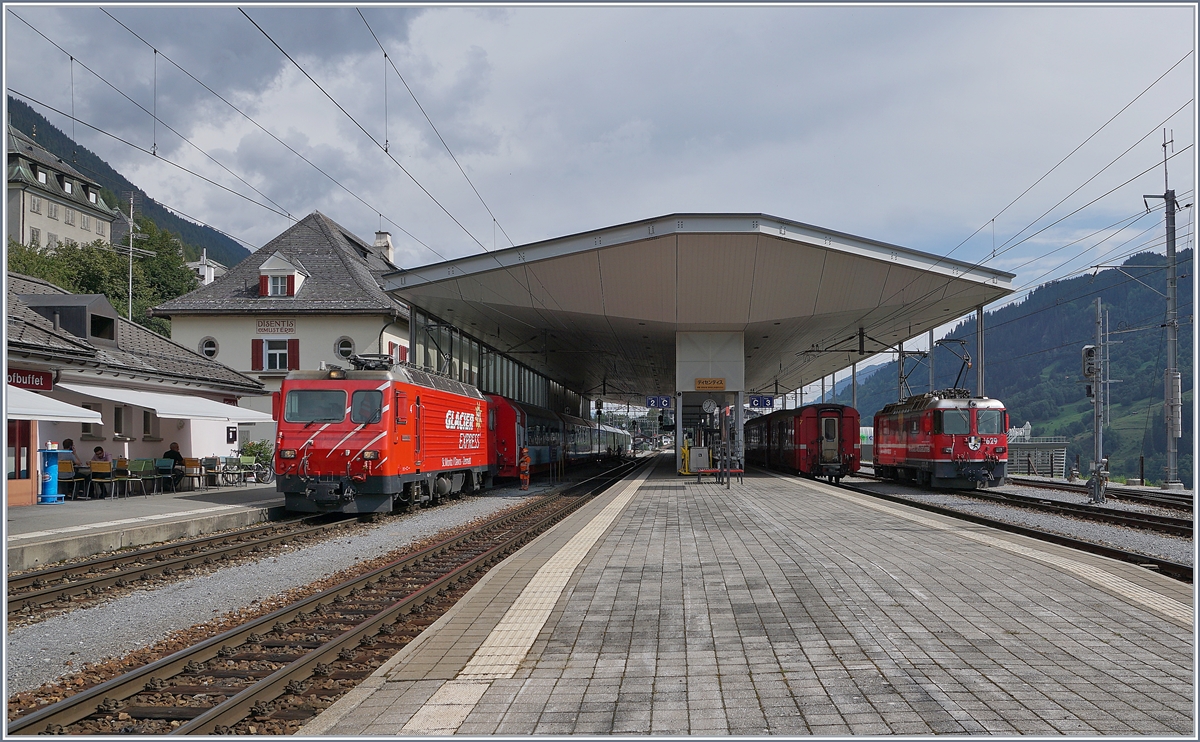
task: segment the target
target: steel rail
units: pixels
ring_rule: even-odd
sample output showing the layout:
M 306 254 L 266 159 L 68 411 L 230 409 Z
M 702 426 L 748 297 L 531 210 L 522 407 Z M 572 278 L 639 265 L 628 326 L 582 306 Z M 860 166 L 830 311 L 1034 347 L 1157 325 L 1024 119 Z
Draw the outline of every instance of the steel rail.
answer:
M 859 487 L 842 483 L 835 486 L 860 494 L 1006 531 L 1048 542 L 1142 566 L 1178 580 L 1189 583 L 1193 581 L 1193 566 L 1173 562 L 1155 557 L 1119 549 L 968 513 L 941 506 L 909 499 L 902 496 L 875 492 Z
M 153 679 L 165 679 L 182 674 L 190 663 L 212 660 L 225 648 L 247 643 L 250 636 L 279 622 L 287 623 L 301 613 L 315 611 L 318 607 L 331 606 L 365 584 L 386 577 L 393 577 L 478 536 L 482 532 L 501 528 L 538 510 L 549 507 L 559 500 L 570 497 L 569 491 L 586 489 L 597 477 L 572 486 L 566 492 L 548 497 L 491 519 L 467 531 L 328 589 L 165 657 L 9 722 L 8 735 L 40 734 L 44 730 L 76 723 L 94 714 L 111 699 L 121 701 L 143 692 L 147 683 Z M 483 568 L 483 560 L 472 559 L 475 572 Z M 448 583 L 440 578 L 432 594 Z M 581 506 L 588 497 L 579 497 L 573 508 Z M 431 593 L 421 588 L 422 602 Z M 255 686 L 251 686 L 229 700 L 240 697 Z M 622 466 L 621 477 L 631 469 Z M 417 604 L 411 601 L 406 605 L 410 609 Z M 212 721 L 213 729 L 220 723 Z M 488 551 L 495 556 L 496 548 Z M 340 636 L 330 643 L 339 642 Z
M 1149 492 L 1128 487 L 1106 486 L 1105 493 L 1118 499 L 1177 509 L 1192 510 L 1194 505 L 1194 495 L 1166 490 L 1158 492 Z M 1009 476 L 1011 483 L 1038 488 L 1061 490 L 1088 494 L 1087 485 L 1064 482 L 1056 482 Z
M 1108 524 L 1154 531 L 1190 538 L 1194 535 L 1192 520 L 1132 511 L 1102 509 L 1097 506 L 983 490 L 945 490 L 962 496 L 1004 504 L 1033 509 L 1092 520 Z

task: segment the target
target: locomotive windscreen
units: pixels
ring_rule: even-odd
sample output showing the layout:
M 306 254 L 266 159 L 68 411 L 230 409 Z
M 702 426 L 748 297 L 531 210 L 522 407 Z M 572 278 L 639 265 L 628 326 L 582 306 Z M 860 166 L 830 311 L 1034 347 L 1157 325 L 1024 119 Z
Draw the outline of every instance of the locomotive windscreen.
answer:
M 382 406 L 382 392 L 378 390 L 358 390 L 353 392 L 351 407 L 351 422 L 355 424 L 371 424 L 380 422 Z
M 977 414 L 977 433 L 980 435 L 998 435 L 1006 432 L 1004 421 L 1004 411 L 993 409 L 980 409 Z
M 301 423 L 318 422 L 339 422 L 344 419 L 346 406 L 346 392 L 340 389 L 295 389 L 288 391 L 285 404 L 284 417 L 285 422 Z

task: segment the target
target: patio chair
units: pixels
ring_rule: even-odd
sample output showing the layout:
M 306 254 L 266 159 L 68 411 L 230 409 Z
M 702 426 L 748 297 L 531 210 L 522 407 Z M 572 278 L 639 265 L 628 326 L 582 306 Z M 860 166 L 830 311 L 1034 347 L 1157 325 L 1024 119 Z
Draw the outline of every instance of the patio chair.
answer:
M 91 479 L 88 495 L 90 500 L 94 488 L 98 486 L 100 491 L 99 500 L 104 498 L 105 485 L 109 485 L 113 487 L 113 496 L 116 497 L 115 490 L 116 484 L 113 471 L 113 462 L 107 461 L 90 461 Z
M 58 462 L 58 482 L 59 492 L 63 494 L 63 487 L 67 484 L 71 484 L 71 490 L 70 499 L 74 500 L 77 499 L 77 493 L 81 485 L 86 485 L 89 479 L 77 470 L 71 460 L 64 458 L 60 458 Z
M 155 459 L 155 468 L 160 488 L 160 492 L 165 492 L 165 487 L 170 484 L 173 494 L 177 492 L 174 481 L 174 460 L 167 458 Z
M 213 486 L 220 486 L 222 482 L 222 471 L 221 460 L 217 457 L 208 457 L 200 459 L 200 464 L 204 471 L 206 483 Z
M 144 496 L 148 496 L 149 492 L 156 490 L 158 478 L 158 474 L 155 468 L 155 459 L 141 458 L 143 459 L 135 459 L 129 463 L 131 477 L 134 478 L 142 489 Z M 147 489 L 147 482 L 150 486 L 150 490 Z
M 183 479 L 188 481 L 193 491 L 200 489 L 207 489 L 205 472 L 199 458 L 184 458 L 184 468 Z

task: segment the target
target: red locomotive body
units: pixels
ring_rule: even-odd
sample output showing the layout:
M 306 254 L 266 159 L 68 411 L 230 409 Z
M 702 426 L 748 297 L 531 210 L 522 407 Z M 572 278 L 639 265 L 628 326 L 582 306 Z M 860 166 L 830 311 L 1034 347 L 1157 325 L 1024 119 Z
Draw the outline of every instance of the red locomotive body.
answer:
M 527 447 L 531 460 L 531 472 L 535 474 L 548 471 L 555 460 L 567 466 L 594 460 L 606 454 L 629 451 L 632 440 L 628 432 L 565 414 L 557 414 L 547 409 L 513 401 L 503 397 L 487 394 L 491 411 L 488 418 L 489 440 L 489 458 L 494 476 L 501 478 L 514 478 L 518 476 L 517 459 L 521 446 Z
M 747 461 L 772 468 L 787 470 L 811 477 L 823 476 L 834 482 L 859 470 L 861 445 L 859 433 L 860 416 L 855 408 L 837 404 L 813 404 L 798 409 L 782 410 L 748 421 L 745 425 L 745 445 Z
M 305 512 L 382 512 L 479 489 L 487 484 L 489 437 L 485 423 L 488 401 L 472 386 L 412 369 L 387 365 L 365 370 L 290 371 L 274 404 L 277 423 L 275 462 L 277 490 L 284 493 L 287 510 Z
M 939 487 L 958 487 L 993 486 L 1005 482 L 1007 460 L 1007 413 L 1001 401 L 971 396 L 969 390 L 948 389 L 910 397 L 900 402 L 887 405 L 874 417 L 874 467 L 876 475 Z

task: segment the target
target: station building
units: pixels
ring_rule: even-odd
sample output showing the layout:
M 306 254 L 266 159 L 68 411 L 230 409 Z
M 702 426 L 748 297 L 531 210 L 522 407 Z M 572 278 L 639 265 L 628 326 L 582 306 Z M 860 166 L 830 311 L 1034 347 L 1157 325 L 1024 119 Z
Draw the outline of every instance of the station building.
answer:
M 975 310 L 981 323 L 983 306 L 1012 292 L 1012 274 L 766 214 L 688 213 L 667 215 L 385 274 L 384 288 L 411 306 L 410 345 L 415 364 L 557 412 L 586 413 L 592 399 L 644 405 L 650 396 L 668 396 L 675 416 L 677 452 L 688 437 L 714 425 L 708 409 L 730 409 L 735 451 L 740 459 L 742 409 L 748 395 L 776 396 L 852 366 L 866 356 L 898 349 L 901 344 Z M 975 348 L 979 389 L 983 390 L 984 347 Z
M 85 244 L 99 240 L 110 243 L 113 223 L 119 213 L 100 196 L 101 186 L 97 181 L 84 175 L 9 124 L 8 129 L 8 237 L 26 245 L 48 247 L 67 241 Z
M 267 394 L 278 390 L 289 369 L 318 369 L 323 363 L 348 367 L 350 356 L 357 354 L 388 354 L 400 362 L 408 359 L 409 325 L 408 306 L 382 290 L 379 276 L 396 270 L 392 242 L 388 232 L 377 232 L 374 243 L 368 243 L 320 212 L 312 212 L 235 266 L 212 276 L 211 281 L 193 291 L 154 307 L 152 314 L 171 318 L 172 340 L 260 382 Z M 244 427 L 239 434 L 243 440 L 274 440 L 274 423 L 270 421 L 271 399 L 267 396 L 242 399 L 242 405 L 267 415 L 268 421 Z
M 264 395 L 262 383 L 120 316 L 103 295 L 74 295 L 41 279 L 9 273 L 7 280 L 7 349 L 8 372 L 5 415 L 7 424 L 7 505 L 34 504 L 41 474 L 37 449 L 72 438 L 79 458 L 88 460 L 97 445 L 115 458 L 158 458 L 176 441 L 185 457 L 228 456 L 236 445 L 237 425 L 271 420 L 270 415 L 237 406 L 240 399 Z

